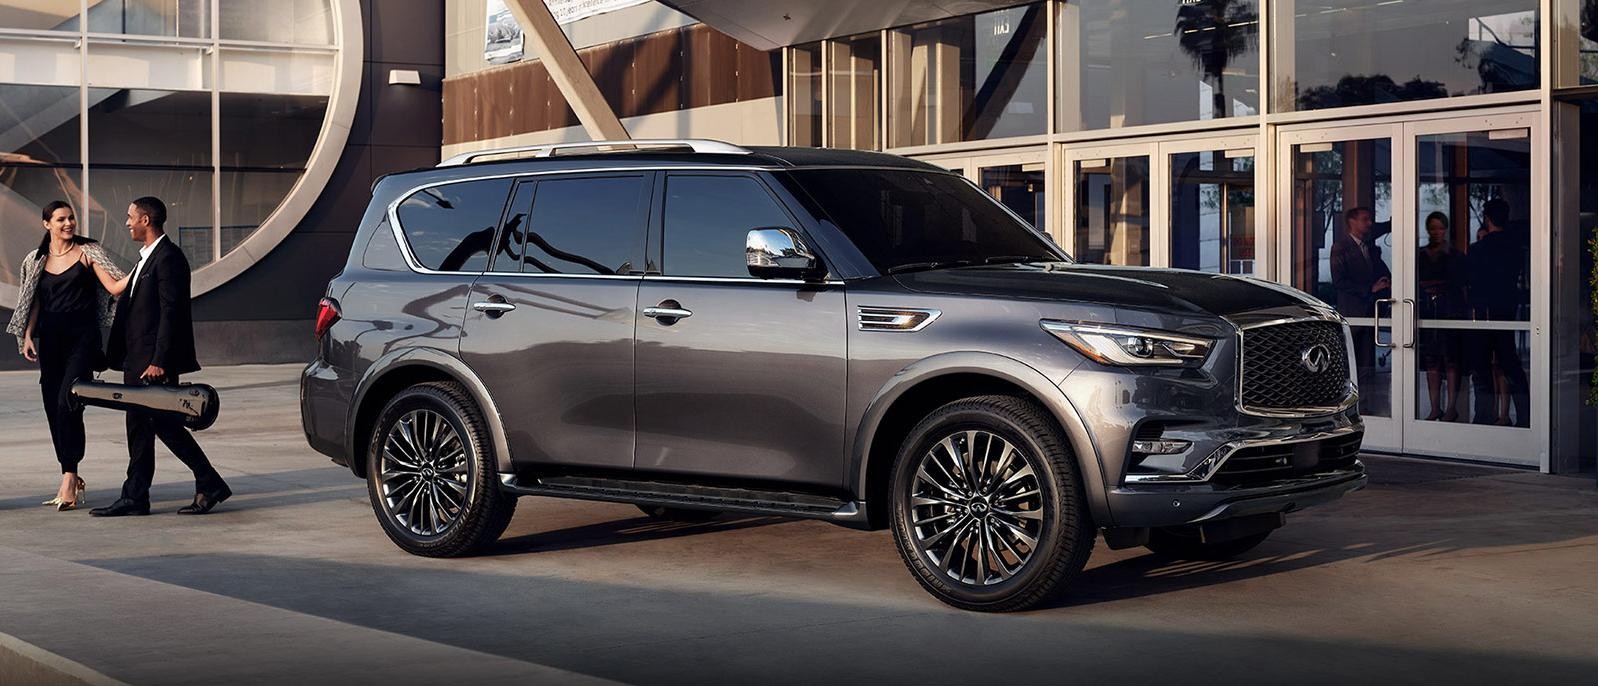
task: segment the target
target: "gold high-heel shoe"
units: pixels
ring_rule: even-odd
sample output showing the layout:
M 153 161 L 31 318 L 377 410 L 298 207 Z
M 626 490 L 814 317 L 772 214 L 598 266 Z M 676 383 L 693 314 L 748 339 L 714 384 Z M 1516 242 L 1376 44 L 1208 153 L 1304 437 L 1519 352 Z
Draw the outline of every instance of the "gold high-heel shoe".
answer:
M 82 479 L 77 477 L 74 491 L 75 499 L 71 501 L 64 501 L 58 496 L 42 503 L 44 506 L 55 506 L 58 511 L 68 511 L 73 510 L 85 502 L 84 495 L 86 488 L 86 482 Z

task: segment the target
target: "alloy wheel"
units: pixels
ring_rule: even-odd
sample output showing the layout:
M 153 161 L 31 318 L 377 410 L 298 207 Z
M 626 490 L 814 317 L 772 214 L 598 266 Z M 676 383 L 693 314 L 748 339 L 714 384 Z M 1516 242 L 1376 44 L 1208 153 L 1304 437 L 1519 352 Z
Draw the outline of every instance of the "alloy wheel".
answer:
M 391 517 L 412 534 L 424 537 L 436 536 L 448 531 L 461 516 L 468 502 L 470 464 L 465 444 L 453 425 L 440 413 L 426 409 L 416 409 L 405 414 L 390 429 L 383 443 L 379 481 L 385 506 Z
M 1021 572 L 1036 553 L 1044 531 L 1043 496 L 1031 456 L 1002 437 L 984 430 L 966 430 L 949 434 L 921 455 L 911 488 L 911 530 L 918 550 L 932 568 L 961 584 L 981 587 L 1006 582 Z

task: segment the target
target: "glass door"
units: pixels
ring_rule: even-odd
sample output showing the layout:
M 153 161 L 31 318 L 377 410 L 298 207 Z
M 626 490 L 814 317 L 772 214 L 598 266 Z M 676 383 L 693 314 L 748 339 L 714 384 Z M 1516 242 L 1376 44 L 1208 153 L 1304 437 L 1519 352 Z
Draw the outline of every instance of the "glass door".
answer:
M 1065 152 L 1064 165 L 1071 175 L 1071 182 L 1066 185 L 1066 204 L 1073 219 L 1066 249 L 1081 263 L 1132 266 L 1146 266 L 1163 263 L 1165 246 L 1155 242 L 1152 236 L 1154 185 L 1151 163 L 1156 153 L 1156 146 L 1151 143 L 1070 149 Z
M 1405 451 L 1539 466 L 1533 427 L 1545 431 L 1533 406 L 1529 379 L 1549 377 L 1533 374 L 1542 313 L 1533 306 L 1533 285 L 1549 283 L 1533 270 L 1534 242 L 1547 241 L 1546 220 L 1538 222 L 1541 181 L 1532 144 L 1538 118 L 1526 113 L 1406 124 L 1406 184 L 1412 221 L 1401 239 L 1408 273 L 1400 288 L 1403 353 L 1408 363 L 1403 407 Z
M 1282 132 L 1280 224 L 1288 233 L 1280 248 L 1287 282 L 1326 301 L 1346 317 L 1352 325 L 1362 413 L 1367 421 L 1367 445 L 1374 449 L 1536 466 L 1540 463 L 1534 431 L 1547 409 L 1535 406 L 1528 379 L 1547 378 L 1540 339 L 1547 304 L 1538 305 L 1531 284 L 1544 283 L 1531 256 L 1546 250 L 1546 210 L 1533 203 L 1544 183 L 1534 148 L 1536 116 L 1508 114 Z
M 921 158 L 925 161 L 966 177 L 1031 225 L 1053 237 L 1058 235 L 1049 224 L 1047 208 L 1047 174 L 1046 152 L 1042 150 L 1030 150 L 1021 152 L 977 154 L 941 155 Z
M 1367 425 L 1366 445 L 1375 449 L 1403 450 L 1402 429 L 1393 412 L 1394 398 L 1402 392 L 1395 369 L 1399 361 L 1391 323 L 1394 300 L 1393 283 L 1402 283 L 1402 260 L 1395 260 L 1393 234 L 1395 218 L 1404 223 L 1403 194 L 1395 195 L 1394 142 L 1403 135 L 1400 124 L 1335 128 L 1284 133 L 1280 141 L 1284 162 L 1279 166 L 1281 197 L 1279 223 L 1290 235 L 1282 244 L 1287 283 L 1332 305 L 1351 325 L 1360 397 L 1360 411 Z
M 1263 236 L 1256 211 L 1256 135 L 1161 142 L 1158 156 L 1166 168 L 1159 176 L 1165 186 L 1157 187 L 1165 202 L 1155 206 L 1155 241 L 1166 245 L 1166 259 L 1158 265 L 1216 273 L 1264 276 Z

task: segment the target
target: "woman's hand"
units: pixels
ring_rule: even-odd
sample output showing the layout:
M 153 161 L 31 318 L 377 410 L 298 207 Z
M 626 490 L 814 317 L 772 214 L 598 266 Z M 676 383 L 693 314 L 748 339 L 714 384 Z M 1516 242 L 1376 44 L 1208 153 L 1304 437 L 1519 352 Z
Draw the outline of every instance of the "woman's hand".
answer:
M 30 335 L 24 339 L 22 347 L 22 354 L 27 360 L 37 362 L 38 358 L 35 343 Z

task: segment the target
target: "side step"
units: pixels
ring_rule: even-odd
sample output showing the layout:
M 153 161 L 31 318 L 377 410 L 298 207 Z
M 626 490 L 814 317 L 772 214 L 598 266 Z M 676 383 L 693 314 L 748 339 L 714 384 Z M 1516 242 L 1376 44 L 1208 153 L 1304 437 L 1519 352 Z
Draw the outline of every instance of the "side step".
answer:
M 744 513 L 827 520 L 848 526 L 863 527 L 867 525 L 863 503 L 804 493 L 774 490 L 709 486 L 704 485 L 580 476 L 526 477 L 505 473 L 499 474 L 502 490 L 519 495 L 530 495 Z

